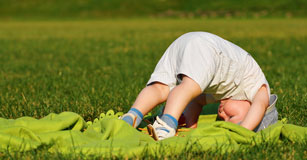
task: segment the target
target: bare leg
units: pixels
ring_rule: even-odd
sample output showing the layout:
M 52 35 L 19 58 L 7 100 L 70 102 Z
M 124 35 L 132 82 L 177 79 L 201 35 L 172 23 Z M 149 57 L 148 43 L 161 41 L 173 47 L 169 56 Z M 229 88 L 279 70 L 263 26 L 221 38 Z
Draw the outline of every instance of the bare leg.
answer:
M 186 127 L 191 128 L 196 128 L 197 126 L 198 119 L 204 105 L 206 105 L 206 101 L 205 96 L 206 98 L 205 94 L 201 93 L 203 94 L 201 94 L 195 98 L 188 104 L 186 109 L 185 110 L 184 114 L 186 121 Z
M 145 115 L 150 111 L 157 105 L 166 101 L 167 98 L 169 93 L 169 89 L 168 85 L 163 84 L 158 82 L 156 82 L 144 88 L 139 94 L 131 108 L 135 108 L 139 110 L 143 115 Z
M 170 93 L 167 99 L 166 105 L 165 107 L 164 114 L 169 114 L 178 120 L 183 111 L 190 101 L 196 97 L 197 96 L 201 94 L 201 89 L 200 87 L 195 81 L 188 77 L 183 75 L 182 83 L 174 88 Z

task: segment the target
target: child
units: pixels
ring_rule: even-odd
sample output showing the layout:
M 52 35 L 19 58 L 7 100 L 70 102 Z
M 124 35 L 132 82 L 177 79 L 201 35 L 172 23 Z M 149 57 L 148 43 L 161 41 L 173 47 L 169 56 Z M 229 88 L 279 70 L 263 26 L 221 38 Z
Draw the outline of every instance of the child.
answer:
M 161 117 L 158 117 L 152 126 L 157 139 L 160 140 L 174 136 L 178 125 L 178 120 L 184 111 L 187 127 L 193 128 L 197 127 L 197 121 L 202 108 L 206 104 L 220 101 L 218 115 L 222 120 L 238 124 L 250 130 L 257 130 L 262 129 L 277 121 L 277 112 L 275 108 L 271 109 L 267 111 L 270 99 L 270 90 L 269 85 L 261 69 L 252 57 L 245 51 L 234 44 L 215 35 L 204 32 L 191 32 L 181 36 L 172 43 L 159 61 L 146 86 L 139 94 L 129 112 L 123 115 L 122 119 L 134 127 L 138 126 L 142 120 L 143 116 L 153 109 L 157 105 L 166 101 L 165 108 Z M 271 103 L 275 104 L 277 97 L 272 96 Z

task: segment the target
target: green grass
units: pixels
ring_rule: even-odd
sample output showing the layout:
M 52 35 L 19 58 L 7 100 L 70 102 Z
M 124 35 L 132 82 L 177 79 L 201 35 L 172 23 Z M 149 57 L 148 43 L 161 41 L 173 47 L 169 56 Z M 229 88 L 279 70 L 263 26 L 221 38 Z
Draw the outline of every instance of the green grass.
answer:
M 271 92 L 278 95 L 277 109 L 280 113 L 279 118 L 287 118 L 289 123 L 306 127 L 306 108 L 307 90 L 306 86 L 307 72 L 306 63 L 307 23 L 306 19 L 261 19 L 255 20 L 237 19 L 122 19 L 115 20 L 87 21 L 0 21 L 0 117 L 9 118 L 17 118 L 23 116 L 29 116 L 37 118 L 45 116 L 51 112 L 59 113 L 65 111 L 72 111 L 78 113 L 87 120 L 93 120 L 102 112 L 112 109 L 116 111 L 127 111 L 140 91 L 145 85 L 158 60 L 171 42 L 181 34 L 191 31 L 206 31 L 214 33 L 235 43 L 251 53 L 262 68 L 271 86 Z M 222 155 L 218 153 L 192 153 L 178 156 L 185 157 L 228 159 L 228 156 L 234 158 L 255 159 L 268 157 L 287 159 L 306 158 L 306 143 L 300 144 L 293 144 L 285 141 L 283 144 L 251 147 L 248 153 L 236 153 L 229 155 Z M 0 154 L 0 158 L 37 157 L 35 158 L 54 157 L 65 158 L 65 155 L 48 154 L 46 147 L 31 152 L 11 154 L 5 153 Z M 83 155 L 76 155 L 79 159 Z
M 161 154 L 154 155 L 149 155 L 145 153 L 140 157 L 134 157 L 130 159 L 150 159 L 148 160 L 155 159 L 215 159 L 219 160 L 226 159 L 228 160 L 233 159 L 283 159 L 287 160 L 291 159 L 302 160 L 307 158 L 306 148 L 307 144 L 305 143 L 293 143 L 286 141 L 281 144 L 277 145 L 268 144 L 264 144 L 260 146 L 252 146 L 247 148 L 246 152 L 238 152 L 222 154 L 220 153 L 210 151 L 208 152 L 183 152 L 177 155 L 172 155 L 164 156 Z M 49 148 L 46 146 L 42 147 L 42 148 L 24 153 L 20 153 L 16 152 L 14 153 L 6 153 L 0 154 L 0 159 L 22 159 L 38 159 L 128 159 L 123 156 L 115 156 L 111 154 L 106 156 L 102 158 L 98 155 L 94 156 L 86 156 L 82 154 L 73 154 L 67 155 L 59 153 L 50 154 L 47 150 Z
M 250 1 L 242 0 L 188 0 L 152 0 L 148 1 L 136 0 L 67 0 L 64 1 L 60 0 L 29 0 L 25 1 L 15 0 L 2 0 L 0 3 L 0 18 L 9 19 L 47 19 L 69 19 L 74 18 L 79 19 L 115 17 L 162 17 L 241 17 L 298 17 L 306 17 L 307 13 L 307 2 L 303 0 L 248 0 Z

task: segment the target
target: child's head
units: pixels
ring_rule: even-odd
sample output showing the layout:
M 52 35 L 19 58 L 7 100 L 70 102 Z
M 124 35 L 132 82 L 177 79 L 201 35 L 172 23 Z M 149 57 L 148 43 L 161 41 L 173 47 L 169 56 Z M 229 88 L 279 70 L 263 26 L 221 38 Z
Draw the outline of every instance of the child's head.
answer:
M 226 121 L 237 123 L 241 122 L 243 120 L 247 113 L 250 108 L 251 104 L 249 101 L 245 100 L 240 100 L 224 99 L 223 101 L 222 99 L 218 110 L 218 114 L 220 118 Z

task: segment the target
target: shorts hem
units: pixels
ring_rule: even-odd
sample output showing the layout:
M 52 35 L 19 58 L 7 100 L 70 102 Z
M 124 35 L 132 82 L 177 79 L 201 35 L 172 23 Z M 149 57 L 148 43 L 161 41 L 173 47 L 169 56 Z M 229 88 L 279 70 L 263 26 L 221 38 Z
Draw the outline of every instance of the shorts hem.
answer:
M 166 73 L 162 73 L 160 74 L 152 74 L 150 79 L 149 80 L 146 85 L 147 86 L 155 82 L 159 82 L 169 86 L 171 91 L 175 86 L 175 82 L 172 82 L 175 80 L 169 80 L 171 79 Z

